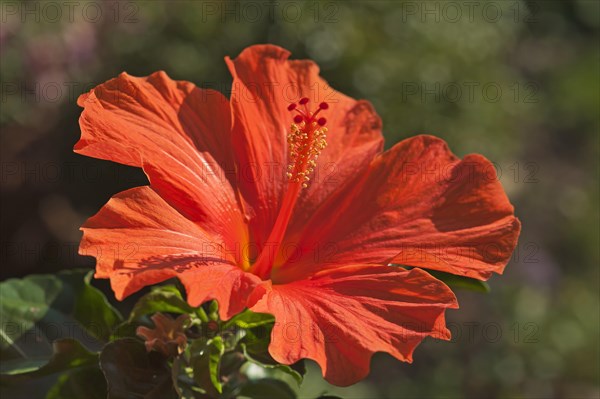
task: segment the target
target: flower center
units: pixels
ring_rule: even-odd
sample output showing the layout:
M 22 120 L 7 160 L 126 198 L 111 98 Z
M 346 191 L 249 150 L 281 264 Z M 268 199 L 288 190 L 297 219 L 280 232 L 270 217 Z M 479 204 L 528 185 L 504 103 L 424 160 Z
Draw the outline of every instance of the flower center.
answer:
M 310 177 L 316 166 L 316 162 L 321 152 L 327 145 L 326 138 L 327 128 L 325 127 L 326 119 L 317 115 L 330 107 L 326 102 L 322 102 L 314 112 L 310 112 L 308 108 L 309 98 L 303 98 L 297 103 L 293 103 L 288 106 L 288 110 L 296 113 L 287 138 L 289 154 L 289 161 L 288 170 L 286 174 L 289 179 L 288 186 L 278 215 L 265 246 L 250 271 L 261 278 L 269 277 L 293 212 L 299 194 L 303 188 L 307 188 Z

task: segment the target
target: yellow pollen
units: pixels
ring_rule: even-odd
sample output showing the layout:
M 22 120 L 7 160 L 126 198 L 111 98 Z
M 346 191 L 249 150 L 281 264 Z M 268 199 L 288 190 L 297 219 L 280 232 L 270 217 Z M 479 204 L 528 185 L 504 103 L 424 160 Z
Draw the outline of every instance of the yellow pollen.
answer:
M 288 167 L 287 177 L 293 182 L 298 183 L 302 182 L 302 188 L 308 187 L 307 182 L 310 181 L 310 175 L 316 166 L 316 161 L 321 152 L 327 147 L 326 134 L 328 130 L 325 126 L 321 127 L 314 121 L 308 125 L 304 122 L 297 124 L 292 124 L 287 139 L 290 155 L 290 163 Z

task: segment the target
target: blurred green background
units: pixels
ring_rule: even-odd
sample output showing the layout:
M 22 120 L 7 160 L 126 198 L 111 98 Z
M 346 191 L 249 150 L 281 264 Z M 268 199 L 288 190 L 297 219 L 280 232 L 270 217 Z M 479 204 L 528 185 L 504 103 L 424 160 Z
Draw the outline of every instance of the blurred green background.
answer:
M 79 137 L 77 95 L 123 71 L 140 76 L 164 69 L 172 77 L 226 92 L 231 82 L 222 57 L 237 55 L 246 45 L 274 42 L 292 51 L 292 58 L 312 58 L 320 65 L 322 74 L 336 90 L 371 101 L 383 119 L 387 147 L 406 137 L 425 132 L 444 138 L 459 156 L 478 151 L 493 161 L 523 226 L 519 245 L 504 275 L 491 278 L 491 294 L 457 292 L 462 309 L 449 312 L 449 325 L 455 336 L 451 342 L 427 341 L 416 350 L 414 365 L 403 364 L 384 354 L 374 356 L 370 378 L 345 390 L 328 386 L 312 366 L 300 394 L 307 398 L 326 391 L 350 398 L 425 398 L 450 397 L 493 398 L 600 398 L 599 219 L 600 1 L 566 1 L 309 1 L 282 1 L 270 2 L 181 1 L 113 2 L 1 2 L 1 166 L 2 199 L 1 278 L 93 265 L 93 260 L 76 255 L 80 225 L 118 191 L 146 183 L 141 171 L 76 155 L 70 150 Z

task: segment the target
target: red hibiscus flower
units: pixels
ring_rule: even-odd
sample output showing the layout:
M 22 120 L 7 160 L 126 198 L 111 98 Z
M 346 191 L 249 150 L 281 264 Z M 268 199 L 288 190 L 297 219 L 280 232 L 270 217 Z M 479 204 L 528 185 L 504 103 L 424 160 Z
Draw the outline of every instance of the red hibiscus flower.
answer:
M 445 309 L 457 307 L 455 296 L 446 285 L 419 268 L 433 269 L 479 279 L 502 272 L 516 244 L 520 225 L 489 161 L 477 154 L 460 159 L 451 153 L 444 141 L 429 135 L 404 140 L 384 153 L 381 121 L 368 101 L 354 100 L 328 87 L 313 61 L 288 60 L 289 52 L 274 45 L 247 47 L 235 60 L 225 59 L 234 80 L 230 100 L 216 91 L 201 89 L 188 82 L 173 81 L 162 71 L 141 79 L 124 73 L 80 96 L 82 137 L 75 146 L 76 153 L 143 168 L 150 185 L 120 192 L 82 226 L 81 253 L 97 257 L 96 278 L 109 278 L 118 300 L 142 288 L 177 276 L 187 289 L 187 300 L 193 307 L 216 298 L 221 318 L 228 319 L 245 308 L 276 316 L 269 351 L 277 362 L 291 364 L 305 357 L 317 361 L 329 383 L 349 386 L 367 375 L 372 354 L 380 350 L 410 363 L 414 349 L 427 336 L 449 339 L 444 319 Z M 412 266 L 410 270 L 389 264 Z

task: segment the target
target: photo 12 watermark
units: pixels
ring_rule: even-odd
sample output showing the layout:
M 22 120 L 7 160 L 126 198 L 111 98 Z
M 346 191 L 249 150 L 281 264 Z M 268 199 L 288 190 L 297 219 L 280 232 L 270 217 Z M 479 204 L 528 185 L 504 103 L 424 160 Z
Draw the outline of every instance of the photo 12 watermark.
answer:
M 536 2 L 532 1 L 525 2 L 512 0 L 490 1 L 442 1 L 406 1 L 398 2 L 398 8 L 400 12 L 400 22 L 405 23 L 415 22 L 424 23 L 457 23 L 461 22 L 474 23 L 482 21 L 495 24 L 504 21 L 511 21 L 517 23 L 534 23 L 538 21 L 536 17 L 540 7 Z
M 198 1 L 197 5 L 200 10 L 200 22 L 205 23 L 209 22 L 230 23 L 272 23 L 276 22 L 291 23 L 297 23 L 304 20 L 319 23 L 336 23 L 340 21 L 341 9 L 339 1 Z
M 463 81 L 459 82 L 403 82 L 401 86 L 401 102 L 414 102 L 423 104 L 436 103 L 462 103 L 469 104 L 481 102 L 490 103 L 498 103 L 504 99 L 516 103 L 538 103 L 540 100 L 539 96 L 540 86 L 537 82 L 508 82 L 502 83 L 490 81 L 485 82 L 473 81 Z
M 0 6 L 0 21 L 5 24 L 11 20 L 16 20 L 22 23 L 39 23 L 58 24 L 73 23 L 79 21 L 83 21 L 87 23 L 96 23 L 109 22 L 130 24 L 139 22 L 140 6 L 137 1 L 1 1 Z

